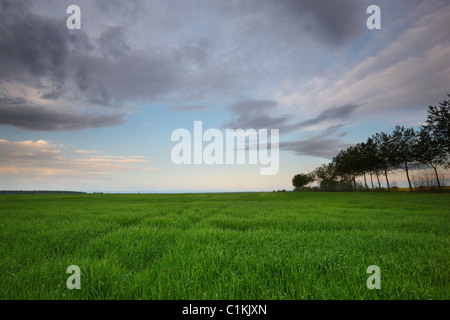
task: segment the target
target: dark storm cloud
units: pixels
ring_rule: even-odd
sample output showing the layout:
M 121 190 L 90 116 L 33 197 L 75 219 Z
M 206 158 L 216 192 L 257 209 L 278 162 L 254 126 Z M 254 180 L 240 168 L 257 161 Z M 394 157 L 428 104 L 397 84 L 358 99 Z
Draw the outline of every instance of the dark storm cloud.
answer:
M 2 31 L 0 35 L 0 64 L 2 68 L 0 75 L 0 103 L 1 124 L 16 126 L 22 129 L 37 130 L 72 130 L 113 125 L 123 123 L 123 103 L 127 101 L 156 99 L 180 86 L 190 64 L 204 65 L 207 59 L 203 51 L 207 51 L 208 41 L 202 41 L 192 44 L 184 44 L 177 48 L 163 48 L 132 51 L 127 42 L 125 30 L 120 26 L 105 26 L 98 39 L 89 36 L 82 30 L 67 30 L 63 16 L 59 19 L 36 15 L 33 9 L 34 2 L 0 0 Z M 76 110 L 71 110 L 75 106 L 91 106 L 97 108 L 104 106 L 116 108 L 116 112 L 106 111 L 105 115 L 82 114 Z M 53 104 L 51 108 L 45 102 L 51 100 Z M 110 8 L 115 4 L 109 1 Z M 105 5 L 104 1 L 96 4 Z M 28 89 L 25 94 L 24 88 Z
M 65 21 L 45 18 L 33 14 L 29 8 L 33 8 L 33 3 L 21 1 L 8 1 L 2 0 L 0 16 L 3 30 L 0 34 L 0 64 L 2 68 L 0 75 L 0 124 L 14 126 L 21 129 L 50 131 L 59 130 L 73 130 L 119 124 L 123 122 L 123 115 L 99 115 L 77 114 L 62 106 L 56 110 L 45 105 L 45 101 L 52 100 L 57 100 L 67 92 L 67 77 L 70 72 L 68 68 L 68 60 L 71 55 L 80 51 L 86 53 L 93 50 L 87 36 L 82 32 L 71 35 L 65 27 Z M 44 104 L 38 104 L 29 102 L 30 97 L 25 94 L 20 97 L 11 95 L 11 84 L 25 86 L 38 92 L 39 96 L 33 97 L 42 99 Z
M 97 128 L 121 124 L 125 122 L 122 114 L 105 115 L 89 114 L 78 114 L 47 109 L 27 104 L 26 100 L 22 98 L 0 98 L 0 125 L 7 125 L 16 127 L 22 129 L 38 131 L 76 130 L 91 128 Z
M 82 32 L 75 34 L 70 34 L 64 26 L 64 20 L 59 20 L 46 19 L 32 14 L 29 9 L 32 5 L 24 5 L 24 2 L 18 1 L 11 1 L 1 0 L 3 10 L 0 13 L 0 20 L 2 24 L 2 32 L 0 32 L 0 63 L 3 69 L 0 75 L 0 79 L 5 80 L 24 80 L 24 72 L 35 79 L 48 76 L 55 81 L 62 82 L 66 76 L 66 63 L 71 51 L 77 48 L 90 49 L 91 47 L 86 37 Z
M 124 100 L 132 98 L 152 98 L 173 88 L 177 73 L 183 70 L 177 55 L 181 52 L 152 52 L 144 54 L 135 53 L 128 56 L 130 49 L 126 42 L 125 33 L 121 27 L 107 27 L 101 34 L 98 41 L 99 50 L 103 56 L 114 59 L 106 59 L 89 53 L 93 49 L 88 45 L 90 40 L 80 30 L 73 34 L 65 27 L 64 20 L 59 21 L 37 17 L 26 10 L 13 19 L 7 19 L 4 26 L 7 31 L 0 33 L 0 62 L 6 68 L 0 77 L 12 80 L 17 80 L 23 82 L 23 74 L 28 70 L 29 76 L 28 84 L 40 89 L 39 82 L 45 82 L 48 90 L 40 97 L 44 99 L 55 99 L 63 95 L 67 82 L 74 80 L 79 90 L 88 95 L 88 102 L 109 106 L 116 102 L 120 103 Z M 13 8 L 13 4 L 8 4 L 7 8 Z M 8 15 L 7 11 L 2 15 Z

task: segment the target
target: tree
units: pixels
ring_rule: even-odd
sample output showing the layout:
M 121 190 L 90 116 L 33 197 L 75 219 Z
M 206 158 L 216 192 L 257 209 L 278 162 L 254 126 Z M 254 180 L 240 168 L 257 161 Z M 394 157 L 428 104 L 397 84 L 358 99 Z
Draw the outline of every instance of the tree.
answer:
M 366 168 L 371 176 L 371 182 L 372 180 L 372 174 L 375 174 L 377 179 L 378 185 L 378 186 L 381 190 L 381 185 L 379 177 L 380 172 L 382 169 L 382 162 L 380 158 L 379 147 L 374 136 L 368 138 L 366 144 L 365 142 L 365 146 L 366 164 Z M 372 188 L 373 186 L 373 181 L 372 183 Z
M 361 143 L 356 145 L 359 151 L 359 155 L 358 158 L 360 165 L 360 174 L 361 172 L 364 178 L 364 183 L 366 191 L 368 191 L 369 190 L 366 177 L 366 172 L 368 168 L 367 161 L 366 163 L 367 157 L 366 143 Z
M 444 164 L 445 168 L 450 166 L 450 110 L 450 100 L 446 100 L 442 102 L 441 101 L 439 106 L 429 106 L 428 110 L 427 123 L 431 134 L 436 144 L 443 150 L 445 154 Z M 448 94 L 449 99 L 450 98 L 450 94 Z
M 334 168 L 334 178 L 340 178 L 338 182 L 341 190 L 351 189 L 356 188 L 356 183 L 355 178 L 358 173 L 358 157 L 357 153 L 358 151 L 356 147 L 350 146 L 349 148 L 340 151 L 337 155 L 333 157 L 332 163 Z
M 425 165 L 434 169 L 439 190 L 441 190 L 441 182 L 437 170 L 438 166 L 446 168 L 450 166 L 450 99 L 442 102 L 437 106 L 428 106 L 427 124 L 418 133 L 412 128 L 407 128 L 397 125 L 391 135 L 381 132 L 371 136 L 364 142 L 351 146 L 335 155 L 330 163 L 321 165 L 312 172 L 319 183 L 322 190 L 341 190 L 357 188 L 356 177 L 363 176 L 366 189 L 368 191 L 366 172 L 370 175 L 371 184 L 373 189 L 373 173 L 377 178 L 379 187 L 382 188 L 379 175 L 384 173 L 389 191 L 391 191 L 388 175 L 389 171 L 401 168 L 405 170 L 410 192 L 412 188 L 409 172 L 414 166 Z
M 386 181 L 389 191 L 391 191 L 387 172 L 390 171 L 391 167 L 390 159 L 392 158 L 391 154 L 395 152 L 390 147 L 390 136 L 383 132 L 376 134 L 373 138 L 377 147 L 377 160 L 378 158 L 380 168 L 384 171 Z
M 376 150 L 376 146 L 372 138 L 368 138 L 365 143 L 360 143 L 356 145 L 358 151 L 356 155 L 358 165 L 357 166 L 359 170 L 359 174 L 363 174 L 366 188 L 366 190 L 368 189 L 367 185 L 366 174 L 367 172 L 370 177 L 372 189 L 374 188 L 373 181 L 373 174 L 376 174 L 378 179 L 377 157 Z M 379 185 L 381 187 L 380 182 Z
M 390 143 L 391 152 L 390 155 L 391 157 L 390 162 L 396 167 L 400 167 L 405 170 L 409 186 L 410 191 L 412 192 L 411 180 L 409 176 L 409 170 L 412 164 L 416 162 L 416 154 L 415 150 L 417 142 L 416 134 L 413 128 L 406 128 L 402 126 L 396 126 L 391 136 Z
M 292 180 L 292 183 L 296 190 L 314 181 L 315 179 L 314 175 L 310 174 L 305 174 L 301 173 L 294 176 Z
M 446 161 L 448 161 L 447 156 L 448 156 L 446 150 L 442 147 L 438 137 L 432 134 L 432 129 L 428 126 L 424 126 L 421 130 L 418 135 L 418 139 L 415 151 L 417 160 L 421 163 L 429 166 L 433 168 L 436 176 L 436 179 L 439 190 L 439 192 L 442 192 L 439 176 L 437 170 L 437 166 L 444 166 Z
M 335 190 L 337 187 L 337 183 L 335 180 L 336 175 L 335 172 L 336 171 L 335 166 L 333 162 L 331 162 L 327 164 L 322 164 L 321 166 L 316 168 L 313 172 L 313 173 L 320 185 L 320 189 L 322 190 L 329 191 Z

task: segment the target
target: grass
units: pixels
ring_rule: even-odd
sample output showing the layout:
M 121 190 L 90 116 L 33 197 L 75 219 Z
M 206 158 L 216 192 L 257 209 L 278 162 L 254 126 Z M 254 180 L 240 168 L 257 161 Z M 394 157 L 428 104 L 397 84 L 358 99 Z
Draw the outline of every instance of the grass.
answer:
M 0 195 L 0 299 L 375 299 L 450 299 L 450 259 L 450 194 L 366 193 L 285 193 L 196 194 L 173 195 Z M 81 290 L 68 290 L 66 268 L 75 264 L 81 268 Z M 381 290 L 369 290 L 365 284 L 369 276 L 365 271 L 372 264 L 381 268 Z

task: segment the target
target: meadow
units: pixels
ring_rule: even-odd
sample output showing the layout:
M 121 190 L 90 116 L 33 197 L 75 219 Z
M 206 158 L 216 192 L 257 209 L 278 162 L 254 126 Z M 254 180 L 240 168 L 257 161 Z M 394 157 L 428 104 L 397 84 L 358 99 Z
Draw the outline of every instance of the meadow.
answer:
M 0 195 L 0 299 L 244 299 L 290 300 L 306 299 L 450 299 L 450 194 L 400 193 L 363 193 L 281 192 L 275 193 L 178 194 L 121 195 L 117 194 L 53 195 Z M 78 265 L 81 271 L 81 289 L 69 290 L 65 284 L 69 275 L 66 270 L 69 265 Z M 378 265 L 381 271 L 381 290 L 369 290 L 366 285 L 369 275 L 366 271 L 369 265 Z

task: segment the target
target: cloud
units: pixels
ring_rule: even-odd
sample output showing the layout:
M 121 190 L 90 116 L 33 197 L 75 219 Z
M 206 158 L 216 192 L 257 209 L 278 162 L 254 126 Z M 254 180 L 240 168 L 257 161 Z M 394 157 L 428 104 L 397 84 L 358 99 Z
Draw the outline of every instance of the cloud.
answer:
M 146 1 L 80 1 L 83 17 L 82 30 L 68 30 L 65 26 L 65 3 L 43 0 L 38 2 L 0 0 L 2 28 L 0 35 L 0 94 L 2 115 L 12 116 L 1 123 L 29 130 L 77 130 L 122 124 L 137 105 L 150 106 L 176 100 L 177 106 L 169 110 L 182 112 L 202 110 L 202 101 L 238 101 L 244 97 L 251 97 L 245 111 L 233 110 L 230 124 L 245 127 L 278 127 L 288 132 L 308 124 L 325 122 L 322 111 L 339 106 L 348 106 L 349 113 L 365 116 L 424 102 L 441 95 L 450 75 L 446 58 L 450 52 L 447 22 L 450 18 L 448 5 L 441 1 L 427 1 L 410 7 L 417 12 L 413 23 L 403 24 L 406 29 L 394 32 L 396 39 L 380 50 L 379 43 L 386 43 L 365 28 L 365 4 L 357 0 L 327 1 L 308 0 L 214 1 L 205 0 Z M 35 120 L 25 119 L 25 112 L 48 115 L 53 121 L 37 116 Z M 251 111 L 253 101 L 259 101 L 264 114 Z M 22 99 L 16 111 L 11 110 L 10 102 L 16 99 Z M 366 60 L 357 55 L 368 48 L 373 49 Z M 404 13 L 393 4 L 393 19 Z M 279 83 L 296 83 L 285 88 Z M 287 112 L 285 106 L 295 109 Z
M 104 57 L 112 57 L 116 58 L 119 57 L 124 57 L 130 51 L 130 47 L 126 43 L 126 37 L 123 28 L 119 26 L 109 27 L 103 31 L 99 39 L 100 51 Z
M 119 108 L 124 101 L 155 100 L 163 95 L 171 92 L 176 86 L 181 84 L 181 79 L 177 74 L 184 68 L 177 56 L 175 52 L 154 52 L 149 55 L 142 53 L 133 52 L 124 57 L 119 57 L 115 59 L 105 59 L 101 57 L 82 56 L 71 58 L 72 66 L 76 70 L 75 79 L 78 88 L 87 98 L 86 103 L 94 104 Z
M 231 121 L 225 123 L 222 127 L 235 128 L 244 128 L 242 129 L 251 128 L 257 129 L 264 128 L 278 128 L 285 127 L 286 123 L 289 118 L 286 116 L 274 116 L 277 112 L 277 102 L 272 100 L 243 100 L 245 101 L 240 101 L 230 106 L 229 109 L 232 113 L 233 117 Z
M 282 46 L 299 46 L 293 39 L 303 32 L 316 34 L 324 41 L 333 45 L 342 44 L 354 35 L 357 7 L 357 1 L 347 0 L 338 5 L 334 2 L 300 1 L 265 1 L 264 5 L 245 1 L 229 3 L 196 0 L 187 4 L 183 1 L 168 3 L 137 1 L 82 1 L 83 13 L 82 30 L 68 30 L 65 26 L 65 15 L 49 15 L 64 6 L 47 1 L 38 2 L 1 0 L 0 62 L 2 69 L 0 76 L 0 99 L 22 99 L 21 107 L 13 111 L 8 103 L 0 105 L 2 115 L 12 116 L 1 123 L 31 130 L 76 130 L 124 123 L 127 102 L 155 102 L 174 95 L 184 100 L 195 100 L 202 96 L 227 95 L 245 90 L 242 83 L 249 87 L 250 79 L 258 77 Z M 44 116 L 38 116 L 33 120 L 24 116 L 27 112 L 49 116 L 52 120 L 47 122 Z M 111 112 L 102 107 L 113 108 L 118 111 Z M 249 52 L 253 52 L 253 58 L 246 57 Z M 91 110 L 99 115 L 91 116 Z
M 100 156 L 92 152 L 81 152 L 78 149 L 76 152 L 87 155 L 84 157 L 69 157 L 64 155 L 61 149 L 65 146 L 59 146 L 44 140 L 12 142 L 0 138 L 0 176 L 4 177 L 9 176 L 16 178 L 20 176 L 27 177 L 60 177 L 65 179 L 82 177 L 108 177 L 113 171 L 148 170 L 153 170 L 148 159 L 142 156 L 120 156 L 108 155 Z M 91 153 L 95 155 L 90 156 Z
M 103 27 L 98 37 L 91 31 L 82 29 L 74 31 L 66 29 L 64 20 L 38 14 L 37 3 L 1 0 L 2 9 L 0 16 L 3 30 L 0 34 L 0 62 L 2 69 L 0 76 L 0 124 L 13 126 L 27 130 L 78 130 L 88 128 L 97 128 L 125 123 L 125 114 L 129 112 L 125 106 L 126 102 L 147 101 L 156 101 L 182 87 L 186 76 L 196 64 L 199 68 L 207 63 L 208 41 L 197 41 L 178 44 L 172 47 L 147 47 L 143 49 L 136 49 L 129 46 L 125 28 L 120 25 Z M 123 7 L 119 2 L 107 4 Z M 101 2 L 96 4 L 104 7 L 105 3 Z
M 250 128 L 257 129 L 263 128 L 280 129 L 280 134 L 285 135 L 296 131 L 305 132 L 300 139 L 292 141 L 281 141 L 279 145 L 281 150 L 292 151 L 299 155 L 325 158 L 330 159 L 342 149 L 347 148 L 350 144 L 343 142 L 342 138 L 346 136 L 347 132 L 340 132 L 346 125 L 341 122 L 349 119 L 356 112 L 358 105 L 345 105 L 328 109 L 321 112 L 311 119 L 300 121 L 292 121 L 294 115 L 279 116 L 278 102 L 271 100 L 245 100 L 230 106 L 233 116 L 232 120 L 224 124 L 222 127 L 227 128 L 241 128 L 246 129 Z M 325 130 L 318 130 L 317 125 L 325 126 Z M 314 131 L 304 131 L 310 128 Z M 318 133 L 307 133 L 320 131 Z
M 300 122 L 298 125 L 300 127 L 305 127 L 318 124 L 325 121 L 332 120 L 345 120 L 349 118 L 355 111 L 359 107 L 356 105 L 346 105 L 338 107 L 332 108 L 322 111 L 320 114 L 313 118 L 305 121 Z
M 355 119 L 388 117 L 396 112 L 408 110 L 408 114 L 414 118 L 414 111 L 422 114 L 427 106 L 439 102 L 448 92 L 448 83 L 450 83 L 450 66 L 447 59 L 450 54 L 450 30 L 447 25 L 450 18 L 450 6 L 439 1 L 428 1 L 417 6 L 411 5 L 409 14 L 417 17 L 402 30 L 395 33 L 395 38 L 391 38 L 384 47 L 369 46 L 374 52 L 369 52 L 369 56 L 347 68 L 341 68 L 338 74 L 318 76 L 296 86 L 288 86 L 279 90 L 274 98 L 284 106 L 291 106 L 300 113 L 307 112 L 313 105 L 315 110 L 320 111 L 338 105 L 359 105 L 355 113 Z
M 274 2 L 279 10 L 274 15 L 279 15 L 278 19 L 282 20 L 291 19 L 290 23 L 294 26 L 299 26 L 297 32 L 305 31 L 317 36 L 325 43 L 331 46 L 339 46 L 347 43 L 361 33 L 364 27 L 363 19 L 365 18 L 364 11 L 361 1 L 349 0 L 334 1 L 312 0 L 279 0 Z
M 99 152 L 100 151 L 90 150 L 83 150 L 79 149 L 81 150 L 75 150 L 72 152 L 83 154 L 98 154 Z
M 84 32 L 70 33 L 68 29 L 63 27 L 63 20 L 49 19 L 33 14 L 30 9 L 34 4 L 26 2 L 2 0 L 1 5 L 3 9 L 0 13 L 3 32 L 0 33 L 0 62 L 2 69 L 0 80 L 32 81 L 45 77 L 61 85 L 67 74 L 67 60 L 70 55 L 78 50 L 90 51 L 92 47 Z
M 106 126 L 118 125 L 125 122 L 123 113 L 108 115 L 104 114 L 100 115 L 96 114 L 78 114 L 67 111 L 53 110 L 34 105 L 30 105 L 22 98 L 0 98 L 0 125 L 7 125 L 16 127 L 22 129 L 38 131 L 74 130 L 90 128 L 98 128 Z
M 343 132 L 338 132 L 344 125 L 335 125 L 325 130 L 321 133 L 307 136 L 299 140 L 295 141 L 280 142 L 280 149 L 294 152 L 298 155 L 305 156 L 319 157 L 327 159 L 331 159 L 335 155 L 341 150 L 351 146 L 347 143 L 343 143 L 340 139 L 347 133 Z
M 332 126 L 337 123 L 349 119 L 355 112 L 358 107 L 357 105 L 346 105 L 330 108 L 323 111 L 311 119 L 299 121 L 293 121 L 294 117 L 290 114 L 280 115 L 281 111 L 276 101 L 272 100 L 243 100 L 228 107 L 232 114 L 232 119 L 224 124 L 222 127 L 241 128 L 252 128 L 256 129 L 265 128 L 270 128 L 279 129 L 281 134 L 287 134 L 296 131 L 303 130 L 314 125 L 326 123 Z

